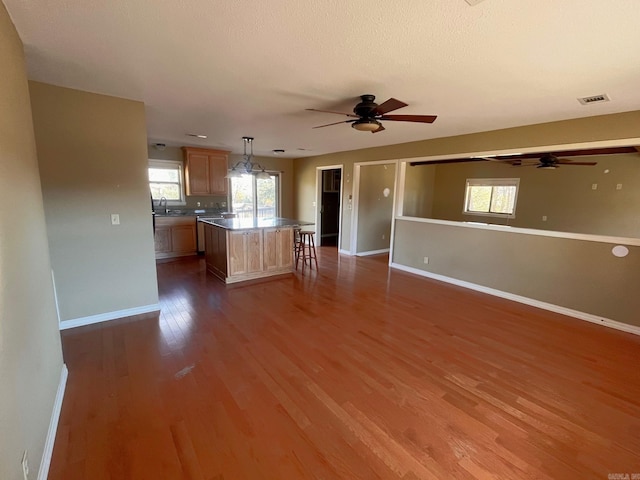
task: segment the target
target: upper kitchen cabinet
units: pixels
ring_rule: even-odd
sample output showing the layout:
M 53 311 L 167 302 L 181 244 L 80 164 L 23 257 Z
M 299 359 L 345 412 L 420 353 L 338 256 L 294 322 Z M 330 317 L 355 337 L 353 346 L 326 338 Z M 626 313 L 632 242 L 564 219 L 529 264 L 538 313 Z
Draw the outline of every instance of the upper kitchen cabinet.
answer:
M 186 190 L 186 195 L 209 195 L 226 196 L 228 192 L 228 181 L 226 177 L 228 169 L 228 151 L 206 149 L 191 147 L 183 147 L 185 159 L 185 168 Z

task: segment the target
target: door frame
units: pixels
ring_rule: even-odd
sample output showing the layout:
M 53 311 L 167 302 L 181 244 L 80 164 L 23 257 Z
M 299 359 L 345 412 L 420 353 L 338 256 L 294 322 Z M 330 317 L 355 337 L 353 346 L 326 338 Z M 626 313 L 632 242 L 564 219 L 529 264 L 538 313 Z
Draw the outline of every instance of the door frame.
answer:
M 315 222 L 317 233 L 316 239 L 318 246 L 322 246 L 321 233 L 321 215 L 320 211 L 322 202 L 323 171 L 330 170 L 340 170 L 341 177 L 340 180 L 339 209 L 338 228 L 338 251 L 340 251 L 342 247 L 342 204 L 344 192 L 344 168 L 343 164 L 336 165 L 320 166 L 316 167 L 316 184 L 315 213 Z

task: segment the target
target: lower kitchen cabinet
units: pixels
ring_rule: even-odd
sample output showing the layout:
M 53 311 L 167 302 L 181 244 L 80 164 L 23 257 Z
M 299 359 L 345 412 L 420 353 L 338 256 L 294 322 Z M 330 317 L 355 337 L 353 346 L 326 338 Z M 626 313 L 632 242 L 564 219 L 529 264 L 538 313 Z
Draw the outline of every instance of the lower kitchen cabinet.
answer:
M 179 217 L 156 217 L 155 246 L 156 259 L 170 258 L 197 254 L 196 221 L 194 216 L 183 216 Z

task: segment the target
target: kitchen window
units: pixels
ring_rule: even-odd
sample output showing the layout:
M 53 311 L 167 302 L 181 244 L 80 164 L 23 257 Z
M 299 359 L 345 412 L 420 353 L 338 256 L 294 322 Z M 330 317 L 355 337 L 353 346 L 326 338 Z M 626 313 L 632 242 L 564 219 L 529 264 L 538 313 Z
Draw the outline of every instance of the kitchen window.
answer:
M 463 213 L 468 214 L 511 218 L 515 218 L 515 213 L 519 184 L 519 178 L 490 178 L 488 179 L 467 179 L 466 183 L 464 208 Z
M 238 218 L 252 219 L 253 218 L 271 218 L 279 216 L 280 180 L 280 173 L 269 173 L 269 178 L 261 179 L 252 174 L 244 174 L 240 177 L 231 178 L 231 188 L 230 199 L 231 211 L 237 214 Z
M 168 205 L 185 205 L 184 186 L 184 178 L 182 162 L 178 161 L 162 160 L 149 160 L 149 165 L 148 170 L 150 191 L 153 199 L 157 203 L 162 197 L 166 198 Z

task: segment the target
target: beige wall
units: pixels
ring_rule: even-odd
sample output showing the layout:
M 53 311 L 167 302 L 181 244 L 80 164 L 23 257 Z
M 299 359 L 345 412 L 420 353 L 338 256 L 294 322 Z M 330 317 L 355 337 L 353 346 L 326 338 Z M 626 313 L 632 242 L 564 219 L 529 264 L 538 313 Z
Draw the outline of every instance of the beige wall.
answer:
M 148 183 L 145 113 L 143 103 L 33 82 L 29 82 L 51 260 L 55 276 L 61 321 L 155 305 L 158 301 L 152 225 Z M 111 213 L 120 214 L 120 225 L 111 226 Z
M 395 192 L 394 183 L 395 185 L 396 164 L 364 165 L 360 167 L 360 177 L 359 181 L 360 189 L 358 204 L 357 245 L 356 253 L 379 251 L 390 247 L 391 224 L 393 216 L 393 203 Z M 390 189 L 390 194 L 386 197 L 382 194 L 385 188 Z
M 404 185 L 403 206 L 402 214 L 406 216 L 421 217 L 427 218 L 432 217 L 433 212 L 436 166 L 423 166 L 411 168 L 407 167 Z
M 269 157 L 255 156 L 255 161 L 264 167 L 269 171 L 276 171 L 281 172 L 280 178 L 281 182 L 280 188 L 281 192 L 281 216 L 288 218 L 292 218 L 294 214 L 293 179 L 294 170 L 293 167 L 293 159 L 278 157 Z M 167 146 L 164 150 L 158 150 L 152 145 L 148 145 L 148 158 L 152 159 L 184 161 L 183 153 L 180 147 Z M 229 201 L 226 196 L 186 196 L 186 208 L 197 208 L 198 201 L 201 207 L 215 207 Z M 238 161 L 242 160 L 242 155 L 232 154 L 229 157 L 229 167 L 235 165 Z M 218 147 L 212 146 L 209 148 L 218 149 Z
M 0 478 L 4 480 L 22 480 L 21 458 L 24 450 L 28 450 L 31 471 L 30 478 L 36 479 L 62 368 L 62 356 L 50 269 L 50 262 L 31 115 L 29 95 L 21 42 L 2 3 L 0 3 L 0 121 L 0 467 Z
M 612 245 L 606 243 L 487 230 L 460 226 L 442 225 L 398 219 L 396 223 L 394 251 L 394 263 L 469 282 L 640 327 L 640 297 L 637 292 L 640 267 L 640 247 L 629 246 L 630 254 L 623 258 L 616 257 L 611 253 Z M 425 256 L 429 257 L 429 265 L 422 263 Z
M 341 229 L 343 250 L 350 250 L 350 231 L 351 217 L 347 198 L 353 193 L 351 180 L 354 162 L 363 162 L 394 159 L 421 158 L 432 156 L 497 151 L 512 149 L 528 148 L 634 138 L 639 138 L 640 110 L 623 113 L 560 121 L 486 132 L 427 140 L 324 155 L 313 157 L 296 159 L 294 163 L 295 175 L 295 189 L 296 217 L 314 222 L 315 214 L 313 204 L 315 196 L 315 167 L 343 163 L 345 178 L 343 196 L 343 215 Z M 360 132 L 353 132 L 356 136 Z
M 407 171 L 436 170 L 433 215 L 404 215 L 431 217 L 437 219 L 505 224 L 518 227 L 625 237 L 640 237 L 640 216 L 637 209 L 640 204 L 640 153 L 634 154 L 582 157 L 572 157 L 574 161 L 597 161 L 597 166 L 566 166 L 553 170 L 538 169 L 534 167 L 513 167 L 507 164 L 498 164 L 494 162 L 479 162 L 443 165 L 407 167 Z M 463 214 L 466 178 L 520 178 L 515 218 L 501 218 Z M 623 185 L 621 190 L 615 189 L 618 184 Z M 597 184 L 597 190 L 592 189 L 593 184 Z M 547 217 L 547 221 L 542 220 L 543 215 Z

